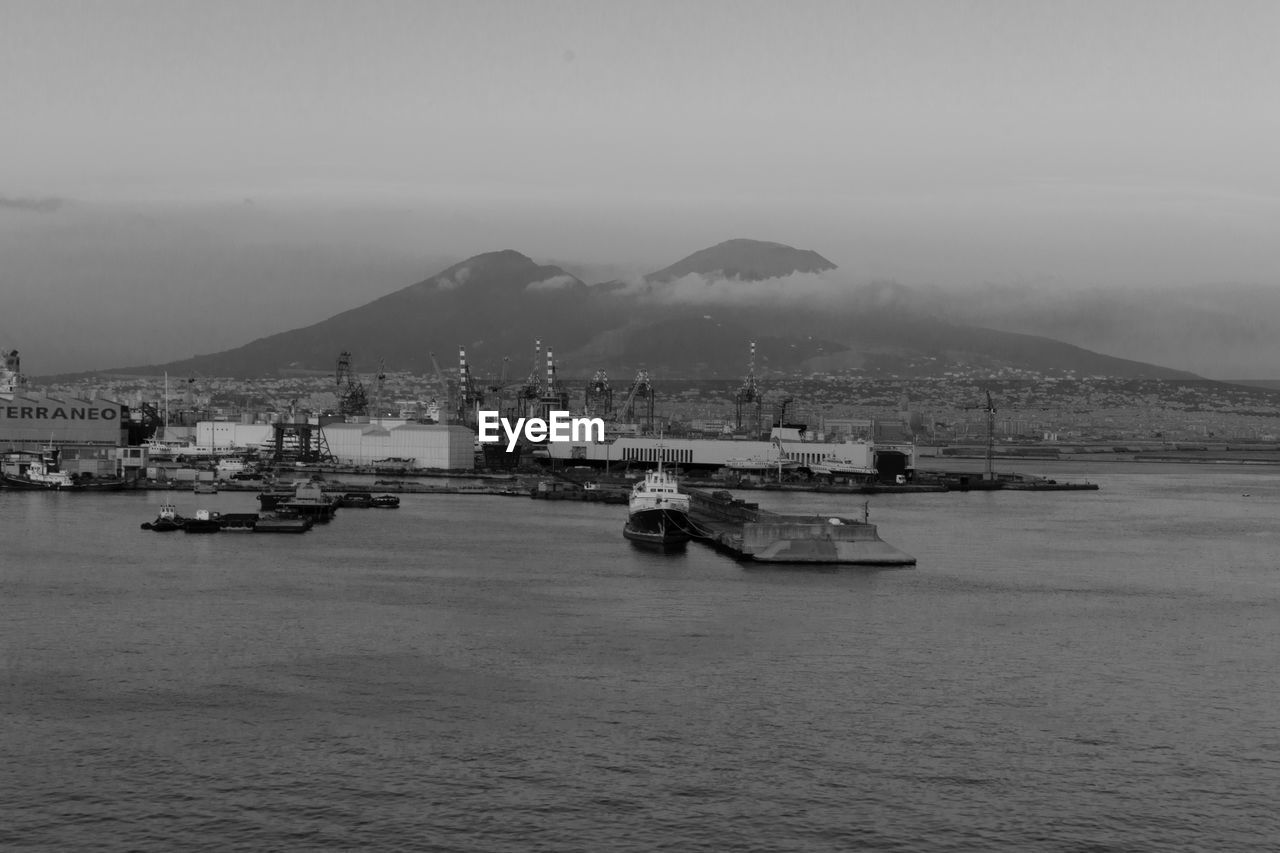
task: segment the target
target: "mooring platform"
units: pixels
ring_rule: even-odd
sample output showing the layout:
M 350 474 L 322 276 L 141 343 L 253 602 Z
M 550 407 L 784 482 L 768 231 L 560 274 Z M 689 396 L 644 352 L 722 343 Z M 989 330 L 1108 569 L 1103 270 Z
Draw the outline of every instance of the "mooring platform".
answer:
M 772 563 L 832 564 L 879 566 L 907 566 L 916 564 L 916 559 L 880 539 L 875 525 L 865 521 L 836 516 L 782 514 L 760 509 L 757 504 L 734 498 L 728 491 L 707 492 L 695 489 L 684 489 L 689 494 L 691 515 L 699 528 L 698 540 L 729 552 L 740 558 Z

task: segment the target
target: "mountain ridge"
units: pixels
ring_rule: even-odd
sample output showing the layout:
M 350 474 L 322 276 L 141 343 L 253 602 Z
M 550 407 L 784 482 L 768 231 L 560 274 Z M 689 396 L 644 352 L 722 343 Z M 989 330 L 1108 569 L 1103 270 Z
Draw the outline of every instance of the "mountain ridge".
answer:
M 504 357 L 518 363 L 538 339 L 555 353 L 565 375 L 644 369 L 679 378 L 737 377 L 745 373 L 748 341 L 756 340 L 761 370 L 798 371 L 859 367 L 891 374 L 951 366 L 1046 371 L 1072 370 L 1147 378 L 1197 378 L 1192 374 L 1134 360 L 1114 358 L 1050 338 L 959 323 L 930 311 L 906 288 L 881 282 L 860 288 L 824 277 L 838 268 L 817 253 L 780 244 L 736 238 L 698 251 L 637 281 L 589 285 L 557 265 L 541 264 L 513 249 L 486 252 L 456 263 L 425 279 L 315 323 L 260 338 L 236 348 L 158 365 L 123 367 L 114 372 L 193 373 L 249 377 L 289 370 L 332 368 L 340 351 L 350 351 L 359 364 L 383 363 L 385 370 L 433 373 L 432 352 L 449 353 L 442 361 L 451 370 L 456 347 L 463 345 L 478 375 L 496 375 Z

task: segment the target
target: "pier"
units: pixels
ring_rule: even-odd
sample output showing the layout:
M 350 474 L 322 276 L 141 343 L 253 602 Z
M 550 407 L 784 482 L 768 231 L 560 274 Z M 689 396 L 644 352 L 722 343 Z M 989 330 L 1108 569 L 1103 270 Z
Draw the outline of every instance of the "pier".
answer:
M 743 559 L 769 563 L 821 564 L 877 566 L 911 566 L 916 564 L 916 559 L 880 539 L 876 526 L 865 521 L 835 516 L 782 514 L 760 509 L 757 504 L 734 498 L 726 491 L 707 492 L 699 489 L 684 489 L 690 496 L 691 516 L 699 531 L 698 540 Z

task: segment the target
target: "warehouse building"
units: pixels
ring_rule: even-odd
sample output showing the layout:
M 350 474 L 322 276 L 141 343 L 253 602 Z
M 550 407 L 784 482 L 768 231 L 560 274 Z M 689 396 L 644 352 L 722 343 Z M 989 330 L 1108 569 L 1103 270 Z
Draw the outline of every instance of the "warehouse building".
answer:
M 98 398 L 53 397 L 35 392 L 21 393 L 0 393 L 0 451 L 7 453 L 38 453 L 50 447 L 58 450 L 62 469 L 73 475 L 115 476 L 122 465 L 122 449 L 128 445 L 129 407 L 114 401 Z
M 330 423 L 323 426 L 323 435 L 329 452 L 337 463 L 366 466 L 388 459 L 402 460 L 403 467 L 455 470 L 474 469 L 476 434 L 468 428 L 456 425 L 431 425 L 402 421 L 391 427 L 382 423 Z

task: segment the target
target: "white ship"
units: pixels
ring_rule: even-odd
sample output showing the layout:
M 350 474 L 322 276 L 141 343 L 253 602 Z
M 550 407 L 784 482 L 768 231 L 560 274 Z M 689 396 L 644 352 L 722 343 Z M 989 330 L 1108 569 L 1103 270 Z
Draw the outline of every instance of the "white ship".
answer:
M 658 470 L 645 473 L 645 477 L 634 485 L 629 502 L 629 518 L 623 530 L 624 537 L 636 542 L 662 546 L 685 544 L 691 537 L 692 525 L 689 515 L 690 501 L 688 495 L 680 493 L 676 478 L 659 463 Z

